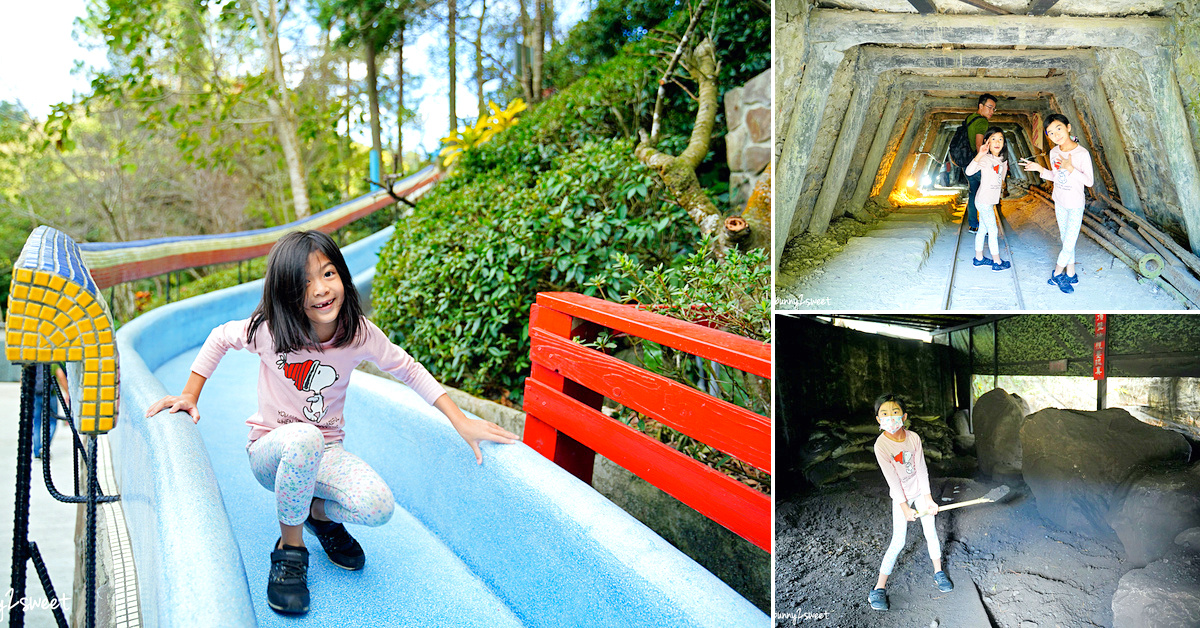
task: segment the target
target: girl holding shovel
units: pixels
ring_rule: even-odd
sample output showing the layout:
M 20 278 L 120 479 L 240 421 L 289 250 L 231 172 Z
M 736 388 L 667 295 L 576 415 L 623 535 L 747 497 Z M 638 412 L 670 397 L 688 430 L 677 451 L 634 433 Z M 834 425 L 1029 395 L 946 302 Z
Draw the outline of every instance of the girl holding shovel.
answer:
M 919 436 L 904 429 L 903 424 L 906 414 L 903 402 L 894 395 L 886 393 L 875 401 L 876 419 L 884 433 L 877 440 L 874 446 L 875 455 L 889 486 L 893 513 L 893 532 L 891 542 L 883 558 L 876 586 L 869 594 L 868 600 L 874 610 L 887 611 L 886 584 L 906 539 L 907 524 L 920 517 L 934 571 L 935 586 L 942 592 L 953 591 L 953 584 L 942 569 L 940 546 L 934 523 L 938 507 L 931 494 L 927 469 Z

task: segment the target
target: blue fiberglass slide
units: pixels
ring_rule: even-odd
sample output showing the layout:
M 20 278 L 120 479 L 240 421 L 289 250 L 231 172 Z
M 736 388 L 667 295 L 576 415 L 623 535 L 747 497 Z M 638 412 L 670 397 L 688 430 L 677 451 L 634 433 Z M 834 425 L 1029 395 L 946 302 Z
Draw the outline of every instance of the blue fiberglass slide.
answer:
M 249 316 L 261 296 L 262 280 L 164 306 L 137 318 L 117 332 L 121 363 L 121 413 L 110 442 L 137 571 L 142 616 L 145 626 L 351 626 L 492 627 L 769 626 L 769 618 L 733 590 L 592 489 L 524 445 L 485 445 L 482 467 L 443 416 L 402 384 L 360 372 L 353 375 L 346 402 L 346 447 L 376 469 L 392 489 L 398 506 L 390 522 L 378 528 L 350 527 L 368 554 L 365 569 L 349 573 L 331 564 L 309 534 L 311 611 L 300 618 L 277 615 L 266 606 L 265 593 L 270 551 L 279 534 L 274 496 L 254 480 L 245 451 L 248 430 L 243 421 L 256 410 L 257 356 L 240 350 L 228 353 L 207 384 L 198 405 L 202 419 L 197 426 L 184 414 L 143 417 L 146 407 L 165 394 L 178 394 L 186 381 L 192 361 L 211 329 L 226 321 Z M 344 249 L 358 289 L 368 294 L 378 251 L 391 233 L 389 228 Z

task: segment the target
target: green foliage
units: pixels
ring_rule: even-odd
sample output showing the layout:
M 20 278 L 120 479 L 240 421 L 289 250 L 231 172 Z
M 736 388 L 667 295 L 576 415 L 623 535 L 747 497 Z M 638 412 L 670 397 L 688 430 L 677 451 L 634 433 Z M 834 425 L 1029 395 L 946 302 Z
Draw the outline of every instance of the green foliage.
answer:
M 402 225 L 382 251 L 372 297 L 378 324 L 397 342 L 441 379 L 473 392 L 518 397 L 529 366 L 528 317 L 530 305 L 539 291 L 573 291 L 597 295 L 602 285 L 624 291 L 630 283 L 605 276 L 618 252 L 647 265 L 665 264 L 692 252 L 699 233 L 683 209 L 665 200 L 668 196 L 651 172 L 634 159 L 630 140 L 599 139 L 559 156 L 544 171 L 484 172 L 472 177 L 451 177 L 423 199 L 420 209 Z
M 546 54 L 544 71 L 548 84 L 565 87 L 579 79 L 591 68 L 604 62 L 613 57 L 627 44 L 640 41 L 653 29 L 684 6 L 677 0 L 598 0 L 586 19 L 579 22 L 571 29 L 564 41 Z
M 657 267 L 650 269 L 631 257 L 619 254 L 614 270 L 615 282 L 631 286 L 621 301 L 655 306 L 658 313 L 689 321 L 707 324 L 731 333 L 766 342 L 771 338 L 771 299 L 769 253 L 761 248 L 744 253 L 732 248 L 723 260 L 715 260 L 706 253 L 712 245 L 707 238 L 683 264 L 675 267 Z

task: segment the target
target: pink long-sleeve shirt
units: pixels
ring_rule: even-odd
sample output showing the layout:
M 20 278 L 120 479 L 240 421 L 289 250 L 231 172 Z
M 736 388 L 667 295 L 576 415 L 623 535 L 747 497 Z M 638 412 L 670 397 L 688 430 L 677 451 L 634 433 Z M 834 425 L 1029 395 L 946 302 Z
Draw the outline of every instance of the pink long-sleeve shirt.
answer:
M 931 493 L 927 469 L 920 438 L 917 434 L 909 430 L 905 430 L 907 436 L 903 442 L 895 442 L 885 434 L 880 435 L 874 444 L 874 453 L 890 488 L 890 495 L 893 501 L 909 503 L 922 495 Z
M 1052 198 L 1056 206 L 1069 209 L 1084 208 L 1086 203 L 1084 188 L 1093 186 L 1093 167 L 1089 152 L 1081 145 L 1069 151 L 1063 151 L 1057 146 L 1052 148 L 1049 155 L 1051 174 L 1041 173 L 1042 178 L 1054 182 Z M 1070 172 L 1059 167 L 1065 154 L 1070 154 L 1074 171 Z
M 249 438 L 251 443 L 279 426 L 292 423 L 310 423 L 320 428 L 327 443 L 343 441 L 344 435 L 343 408 L 351 371 L 364 360 L 371 361 L 415 390 L 426 402 L 433 404 L 445 391 L 420 363 L 390 341 L 374 323 L 363 318 L 358 342 L 346 347 L 334 348 L 332 341 L 321 345 L 323 351 L 303 350 L 285 354 L 275 354 L 273 340 L 265 323 L 257 329 L 253 343 L 246 340 L 249 319 L 226 322 L 212 331 L 192 364 L 191 370 L 208 379 L 229 349 L 245 349 L 260 356 L 258 387 L 258 411 L 245 422 L 251 428 Z
M 990 207 L 996 205 L 1000 200 L 1002 185 L 1008 169 L 1007 161 L 988 153 L 971 161 L 965 170 L 966 175 L 971 175 L 977 172 L 981 173 L 980 185 L 977 191 L 975 201 L 976 207 Z

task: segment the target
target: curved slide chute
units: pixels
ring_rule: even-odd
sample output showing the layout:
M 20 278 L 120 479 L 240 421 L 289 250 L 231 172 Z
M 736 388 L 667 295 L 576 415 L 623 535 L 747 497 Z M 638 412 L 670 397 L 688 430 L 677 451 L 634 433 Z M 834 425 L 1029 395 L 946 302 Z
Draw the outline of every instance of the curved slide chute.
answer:
M 391 521 L 378 528 L 351 527 L 368 555 L 364 570 L 347 573 L 329 562 L 309 535 L 311 612 L 301 620 L 309 626 L 547 626 L 655 626 L 769 626 L 768 617 L 710 573 L 591 488 L 524 445 L 485 445 L 482 467 L 443 416 L 401 383 L 357 372 L 346 395 L 346 448 L 366 460 L 392 488 L 397 506 Z M 264 600 L 270 551 L 278 536 L 274 497 L 253 478 L 245 451 L 248 430 L 243 421 L 256 410 L 257 355 L 229 352 L 208 382 L 199 404 L 202 420 L 195 426 L 186 414 L 142 416 L 152 401 L 181 390 L 198 349 L 215 325 L 249 316 L 261 296 L 262 280 L 159 307 L 122 327 L 117 335 L 121 360 L 121 427 L 109 435 L 136 562 L 143 619 L 149 626 L 276 626 L 297 621 L 271 612 Z M 379 249 L 392 233 L 391 227 L 344 249 L 356 283 L 370 283 Z

